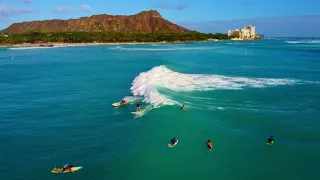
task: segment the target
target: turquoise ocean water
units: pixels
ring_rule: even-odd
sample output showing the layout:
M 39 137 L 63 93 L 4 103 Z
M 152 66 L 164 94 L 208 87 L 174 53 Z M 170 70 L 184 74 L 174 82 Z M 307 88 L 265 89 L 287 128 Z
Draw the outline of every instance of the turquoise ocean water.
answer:
M 279 179 L 283 180 L 320 179 L 319 171 L 320 163 L 320 39 L 279 39 L 275 38 L 261 41 L 225 42 L 151 45 L 113 45 L 82 47 L 36 48 L 0 48 L 0 161 L 2 165 L 0 179 L 7 180 L 51 180 L 60 179 L 94 180 L 189 179 L 225 179 L 232 180 Z M 50 172 L 53 167 L 60 167 L 67 163 L 84 168 L 73 174 L 54 174 Z M 139 118 L 129 112 L 135 111 L 136 101 L 141 101 L 144 112 Z M 115 108 L 110 105 L 123 98 L 131 102 L 127 107 Z M 173 148 L 166 146 L 172 137 L 177 137 L 179 144 Z M 272 146 L 266 145 L 266 141 L 272 134 L 276 143 Z M 213 149 L 210 153 L 205 144 L 209 138 L 213 143 Z M 179 109 L 182 104 L 186 105 L 185 112 Z

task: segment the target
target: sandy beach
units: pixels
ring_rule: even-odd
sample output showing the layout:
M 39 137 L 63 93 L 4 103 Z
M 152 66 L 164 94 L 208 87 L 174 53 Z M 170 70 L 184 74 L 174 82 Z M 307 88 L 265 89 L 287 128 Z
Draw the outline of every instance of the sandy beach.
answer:
M 127 44 L 125 45 L 144 44 L 169 44 L 188 43 L 207 42 L 211 42 L 222 41 L 220 40 L 207 40 L 203 41 L 180 41 L 168 42 L 164 41 L 160 42 L 128 42 L 102 43 L 95 42 L 93 43 L 63 43 L 59 42 L 45 43 L 29 43 L 11 44 L 0 44 L 0 47 L 48 47 L 67 46 L 87 46 L 106 45 L 122 45 Z
M 165 44 L 169 42 L 128 42 L 114 43 L 57 43 L 53 42 L 55 43 L 32 43 L 14 44 L 8 44 L 0 45 L 0 47 L 49 47 L 66 46 L 87 46 L 104 45 L 113 45 L 130 44 Z M 185 43 L 183 42 L 174 42 L 175 43 Z M 174 43 L 172 42 L 170 42 L 170 43 Z

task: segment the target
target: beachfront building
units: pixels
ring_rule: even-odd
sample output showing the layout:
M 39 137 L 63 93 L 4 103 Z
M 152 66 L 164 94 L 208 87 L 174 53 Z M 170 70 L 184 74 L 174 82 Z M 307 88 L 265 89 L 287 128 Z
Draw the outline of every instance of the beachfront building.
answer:
M 228 33 L 229 38 L 230 36 L 241 37 L 242 33 L 241 34 L 241 30 L 237 29 L 233 30 L 229 30 Z
M 246 26 L 242 29 L 228 30 L 228 35 L 229 37 L 232 36 L 236 37 L 236 39 L 244 40 L 257 39 L 258 37 L 256 33 L 255 26 L 249 25 L 251 26 Z

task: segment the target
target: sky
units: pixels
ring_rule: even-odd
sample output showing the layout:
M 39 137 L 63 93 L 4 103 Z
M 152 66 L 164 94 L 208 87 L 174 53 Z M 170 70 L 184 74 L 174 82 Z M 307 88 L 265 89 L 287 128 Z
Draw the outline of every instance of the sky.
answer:
M 90 16 L 96 14 L 123 15 L 131 15 L 146 10 L 157 10 L 165 19 L 191 30 L 208 33 L 227 33 L 228 29 L 241 28 L 248 25 L 255 25 L 257 33 L 265 35 L 267 37 L 320 37 L 320 0 L 245 0 L 241 1 L 237 0 L 229 0 L 225 1 L 221 0 L 184 0 L 180 1 L 166 0 L 107 0 L 57 0 L 53 1 L 45 0 L 0 0 L 0 29 L 3 29 L 16 22 L 32 21 L 37 20 L 62 19 L 79 18 L 85 16 Z

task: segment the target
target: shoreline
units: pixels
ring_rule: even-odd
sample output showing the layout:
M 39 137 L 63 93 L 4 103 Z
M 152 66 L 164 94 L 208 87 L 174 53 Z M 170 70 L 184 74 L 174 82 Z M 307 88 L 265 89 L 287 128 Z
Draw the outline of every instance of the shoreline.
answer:
M 87 46 L 104 45 L 111 45 L 132 44 L 166 44 L 164 43 L 156 43 L 152 42 L 148 43 L 147 42 L 143 43 L 137 43 L 132 42 L 128 43 L 32 43 L 14 44 L 10 44 L 0 45 L 0 47 L 12 48 L 17 47 L 54 47 L 71 46 L 69 47 L 76 46 Z
M 88 46 L 107 45 L 126 45 L 145 44 L 179 44 L 190 43 L 209 42 L 216 42 L 218 41 L 206 40 L 204 41 L 180 41 L 168 42 L 164 41 L 160 42 L 118 42 L 100 43 L 95 43 L 97 42 L 89 43 L 63 43 L 59 42 L 41 43 L 32 43 L 8 44 L 4 44 L 0 45 L 0 47 L 12 48 L 17 47 L 52 47 L 71 46 L 69 47 L 76 46 Z M 217 40 L 220 41 L 224 41 L 222 40 Z
M 14 44 L 8 44 L 0 45 L 0 47 L 12 48 L 17 47 L 54 47 L 71 46 L 69 47 L 76 46 L 88 46 L 107 45 L 125 45 L 144 44 L 162 44 L 181 43 L 191 43 L 189 42 L 127 42 L 103 43 L 67 43 L 53 42 L 51 43 L 32 43 Z
M 89 46 L 108 45 L 126 45 L 145 44 L 178 44 L 197 43 L 213 42 L 228 41 L 245 41 L 242 39 L 232 39 L 228 40 L 213 40 L 193 41 L 178 41 L 168 42 L 164 41 L 160 42 L 117 42 L 99 43 L 95 42 L 91 43 L 63 43 L 59 42 L 41 43 L 29 43 L 9 44 L 0 44 L 0 47 L 5 48 L 9 48 L 28 47 L 47 47 L 45 48 L 54 47 L 64 47 L 83 46 Z

